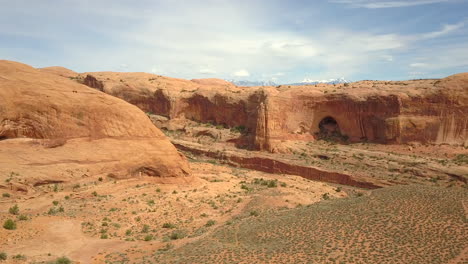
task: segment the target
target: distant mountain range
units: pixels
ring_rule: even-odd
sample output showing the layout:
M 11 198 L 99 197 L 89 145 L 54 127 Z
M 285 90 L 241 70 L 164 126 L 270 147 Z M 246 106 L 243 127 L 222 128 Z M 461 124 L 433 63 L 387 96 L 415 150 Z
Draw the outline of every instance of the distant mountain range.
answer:
M 292 83 L 280 84 L 283 85 L 305 85 L 326 84 L 336 84 L 347 83 L 352 82 L 342 77 L 337 79 L 319 80 L 305 79 L 301 82 L 296 83 Z M 271 81 L 259 81 L 237 80 L 227 80 L 230 82 L 238 86 L 274 86 L 281 85 Z
M 276 86 L 279 85 L 271 81 L 257 81 L 239 80 L 226 80 L 236 85 L 237 86 Z
M 342 77 L 337 79 L 320 80 L 304 79 L 302 82 L 298 83 L 288 84 L 291 85 L 305 85 L 309 84 L 313 85 L 322 83 L 325 84 L 337 84 L 346 83 L 350 83 L 351 81 L 345 79 L 345 78 Z

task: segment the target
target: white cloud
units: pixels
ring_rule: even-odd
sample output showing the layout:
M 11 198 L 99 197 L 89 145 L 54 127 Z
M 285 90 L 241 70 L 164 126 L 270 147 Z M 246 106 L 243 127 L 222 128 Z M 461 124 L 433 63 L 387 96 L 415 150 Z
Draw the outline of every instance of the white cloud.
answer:
M 164 70 L 157 67 L 152 67 L 150 71 L 151 73 L 156 74 L 165 74 L 165 71 Z
M 211 0 L 209 4 L 201 4 L 188 1 L 162 0 L 128 5 L 126 1 L 102 0 L 95 3 L 89 0 L 78 1 L 73 9 L 59 1 L 55 6 L 23 0 L 11 1 L 0 12 L 5 23 L 0 23 L 0 37 L 6 35 L 7 40 L 12 34 L 18 38 L 29 38 L 33 42 L 50 44 L 50 49 L 57 48 L 53 55 L 30 47 L 34 45 L 17 45 L 21 51 L 0 43 L 0 57 L 17 58 L 35 58 L 35 62 L 68 65 L 79 71 L 106 70 L 115 68 L 123 62 L 128 64 L 124 71 L 146 71 L 168 76 L 190 79 L 212 75 L 218 78 L 246 77 L 257 80 L 261 79 L 270 80 L 274 78 L 280 82 L 291 82 L 301 80 L 306 71 L 309 79 L 329 79 L 344 75 L 349 78 L 376 72 L 384 75 L 392 71 L 421 70 L 410 64 L 430 62 L 423 71 L 434 71 L 439 68 L 462 67 L 468 63 L 466 39 L 461 33 L 456 36 L 460 44 L 456 52 L 449 51 L 445 36 L 466 30 L 465 22 L 444 25 L 429 32 L 406 34 L 399 33 L 399 23 L 414 29 L 413 20 L 426 20 L 427 14 L 417 14 L 410 19 L 387 24 L 384 20 L 375 22 L 375 26 L 357 29 L 352 17 L 360 17 L 362 10 L 358 10 L 349 18 L 337 19 L 327 14 L 320 16 L 320 8 L 312 15 L 312 9 L 304 6 L 303 10 L 289 9 L 283 1 L 239 1 Z M 366 0 L 328 0 L 353 7 L 382 8 L 412 6 L 443 2 L 443 0 L 388 1 Z M 16 20 L 7 18 L 19 1 L 33 6 L 27 9 L 20 8 L 10 17 L 20 17 Z M 393 62 L 394 66 L 390 71 L 386 62 Z M 24 21 L 26 22 L 8 24 L 5 21 Z M 384 70 L 374 66 L 386 63 Z M 31 21 L 38 21 L 36 28 Z M 46 16 L 51 18 L 43 21 Z
M 459 22 L 461 23 L 453 24 L 449 24 L 443 25 L 443 27 L 441 30 L 437 31 L 435 31 L 423 34 L 421 36 L 422 39 L 427 39 L 440 37 L 444 35 L 446 35 L 452 32 L 462 28 L 466 24 L 463 22 Z
M 418 0 L 396 1 L 390 1 L 368 0 L 332 0 L 329 2 L 335 3 L 352 5 L 350 6 L 355 7 L 359 7 L 371 9 L 388 8 L 392 8 L 407 7 L 440 3 L 449 2 L 452 0 Z
M 424 68 L 429 66 L 428 64 L 424 63 L 416 62 L 418 63 L 412 63 L 408 66 L 415 68 Z
M 250 74 L 247 70 L 243 69 L 241 70 L 239 70 L 233 73 L 232 75 L 236 77 L 246 77 L 250 76 Z
M 380 57 L 386 61 L 391 62 L 394 60 L 393 56 L 389 55 L 383 55 Z
M 202 68 L 204 69 L 200 69 L 199 72 L 199 73 L 208 75 L 215 74 L 216 74 L 216 71 L 212 69 L 206 68 Z

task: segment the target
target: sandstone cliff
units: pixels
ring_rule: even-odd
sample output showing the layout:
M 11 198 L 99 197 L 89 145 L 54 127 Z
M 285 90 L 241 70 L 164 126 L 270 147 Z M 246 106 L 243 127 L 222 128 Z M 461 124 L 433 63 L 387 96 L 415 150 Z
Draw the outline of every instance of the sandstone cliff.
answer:
M 208 122 L 229 127 L 246 126 L 248 133 L 243 139 L 252 148 L 273 151 L 282 151 L 281 142 L 292 140 L 315 140 L 323 136 L 338 136 L 342 142 L 373 142 L 387 144 L 399 144 L 413 142 L 440 144 L 468 145 L 468 74 L 460 74 L 437 80 L 391 81 L 362 81 L 349 84 L 264 87 L 238 87 L 225 81 L 213 79 L 199 80 L 184 80 L 143 73 L 125 73 L 98 72 L 78 74 L 77 79 L 90 75 L 103 83 L 105 92 L 116 96 L 136 105 L 145 111 L 164 116 L 171 119 L 188 119 L 200 122 Z M 330 131 L 322 131 L 329 126 L 335 127 Z
M 0 177 L 10 177 L 15 178 L 7 182 L 27 186 L 50 182 L 60 182 L 75 179 L 78 173 L 82 177 L 102 174 L 122 178 L 145 175 L 158 177 L 162 180 L 189 180 L 190 172 L 186 160 L 169 141 L 162 132 L 157 129 L 140 109 L 119 99 L 60 76 L 35 69 L 23 64 L 7 61 L 0 61 Z

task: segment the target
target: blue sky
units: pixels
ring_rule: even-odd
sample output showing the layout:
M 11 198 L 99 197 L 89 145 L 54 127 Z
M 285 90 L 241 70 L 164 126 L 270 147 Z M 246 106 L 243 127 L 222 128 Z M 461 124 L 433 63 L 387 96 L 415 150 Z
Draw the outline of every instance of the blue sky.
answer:
M 182 78 L 214 78 L 248 80 L 272 80 L 278 83 L 298 82 L 307 79 L 326 79 L 344 77 L 351 80 L 375 79 L 390 80 L 442 77 L 456 73 L 468 71 L 468 0 L 415 0 L 411 1 L 389 0 L 194 0 L 40 0 L 0 0 L 0 58 L 23 62 L 36 67 L 63 66 L 79 72 L 90 71 L 141 71 Z

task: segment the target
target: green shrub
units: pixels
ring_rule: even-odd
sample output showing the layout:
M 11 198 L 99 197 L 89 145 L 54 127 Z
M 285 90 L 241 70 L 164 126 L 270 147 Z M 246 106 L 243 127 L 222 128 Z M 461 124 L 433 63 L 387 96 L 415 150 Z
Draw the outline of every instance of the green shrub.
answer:
M 10 197 L 10 194 L 8 193 L 4 193 L 3 192 L 2 197 L 8 197 L 6 198 Z
M 329 194 L 328 193 L 324 193 L 322 196 L 323 199 L 325 200 L 329 200 L 330 198 Z
M 7 254 L 4 252 L 0 252 L 0 260 L 6 260 L 7 258 Z
M 19 213 L 19 209 L 18 205 L 15 205 L 9 208 L 9 213 L 14 215 L 18 215 Z
M 174 228 L 177 226 L 171 223 L 164 223 L 162 226 L 162 228 Z
M 147 235 L 144 237 L 144 241 L 151 241 L 153 238 L 153 236 L 151 235 Z
M 170 238 L 171 240 L 175 240 L 184 238 L 186 235 L 184 231 L 180 230 L 176 230 L 171 233 Z
M 103 239 L 108 239 L 108 234 L 104 233 L 102 234 L 101 234 L 100 238 Z
M 272 180 L 268 181 L 268 185 L 267 183 L 268 188 L 273 188 L 277 187 L 277 180 Z
M 208 227 L 212 226 L 216 224 L 216 221 L 212 220 L 208 220 L 206 224 L 204 225 L 207 227 Z
M 25 260 L 26 258 L 26 256 L 22 254 L 19 254 L 15 255 L 11 258 L 18 260 Z
M 259 216 L 259 215 L 258 211 L 254 211 L 256 210 L 250 212 L 250 216 Z
M 142 229 L 141 232 L 143 233 L 147 233 L 148 232 L 150 227 L 148 227 L 150 226 L 145 224 Z
M 72 262 L 71 260 L 66 257 L 59 257 L 61 258 L 57 258 L 55 262 L 55 264 L 71 264 Z
M 57 206 L 59 203 L 58 201 L 53 201 L 53 203 L 52 201 L 53 205 Z
M 3 227 L 8 230 L 15 230 L 16 228 L 16 223 L 11 219 L 9 219 L 5 221 Z
M 230 129 L 231 132 L 235 132 L 243 134 L 245 134 L 247 131 L 246 127 L 242 125 L 238 125 L 240 126 L 236 126 Z
M 28 220 L 28 217 L 25 215 L 19 215 L 18 218 L 18 220 L 23 221 Z

